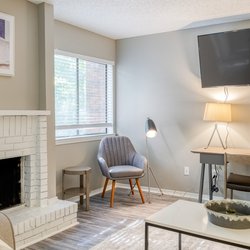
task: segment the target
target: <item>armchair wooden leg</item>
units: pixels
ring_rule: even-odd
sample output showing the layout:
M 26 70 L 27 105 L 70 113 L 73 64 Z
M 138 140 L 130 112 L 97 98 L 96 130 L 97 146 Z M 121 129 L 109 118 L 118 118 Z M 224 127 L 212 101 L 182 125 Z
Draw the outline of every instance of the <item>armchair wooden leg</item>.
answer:
M 100 197 L 104 198 L 105 193 L 107 186 L 107 185 L 109 181 L 108 177 L 107 179 L 106 177 L 105 183 L 103 189 L 102 196 Z
M 132 181 L 132 179 L 129 179 L 130 186 L 132 195 L 134 195 L 134 191 Z
M 230 198 L 233 199 L 233 189 L 231 189 Z
M 138 178 L 136 180 L 135 178 L 137 186 L 141 197 L 142 203 L 145 203 L 143 193 L 141 189 L 140 182 Z
M 110 207 L 112 208 L 114 203 L 114 199 L 115 187 L 115 182 L 117 181 L 113 180 L 112 183 L 112 188 L 110 202 Z

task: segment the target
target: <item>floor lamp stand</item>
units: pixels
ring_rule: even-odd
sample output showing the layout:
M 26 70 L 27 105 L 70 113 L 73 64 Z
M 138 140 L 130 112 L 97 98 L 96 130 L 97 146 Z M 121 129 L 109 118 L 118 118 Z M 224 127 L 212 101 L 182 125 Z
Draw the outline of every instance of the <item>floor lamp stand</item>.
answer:
M 149 158 L 148 145 L 147 136 L 146 139 L 146 152 L 148 161 L 147 166 L 147 176 L 148 192 L 148 203 L 151 203 L 151 197 L 150 186 L 151 188 L 150 183 L 150 174 L 152 175 L 154 179 L 161 194 L 162 196 L 163 194 L 162 189 L 161 189 L 159 184 L 153 172 L 153 171 L 150 166 L 149 162 L 150 162 Z

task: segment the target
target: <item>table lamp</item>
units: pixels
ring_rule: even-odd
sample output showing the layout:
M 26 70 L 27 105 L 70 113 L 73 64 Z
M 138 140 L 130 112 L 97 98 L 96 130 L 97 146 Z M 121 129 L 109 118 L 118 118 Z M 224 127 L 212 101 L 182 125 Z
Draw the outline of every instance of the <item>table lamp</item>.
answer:
M 210 138 L 208 144 L 206 148 L 208 148 L 215 133 L 216 131 L 217 133 L 219 138 L 222 146 L 224 149 L 228 146 L 226 145 L 224 146 L 223 142 L 220 135 L 217 125 L 218 122 L 231 122 L 232 118 L 231 117 L 231 104 L 225 103 L 206 103 L 204 115 L 203 120 L 206 121 L 211 121 L 215 122 L 215 124 L 214 129 Z
M 154 138 L 157 134 L 157 130 L 155 124 L 153 120 L 149 118 L 147 118 L 145 125 L 146 143 L 146 150 L 148 162 L 147 167 L 147 173 L 148 191 L 148 202 L 151 203 L 150 192 L 150 173 L 151 173 L 161 193 L 162 196 L 163 194 L 163 193 L 154 174 L 150 166 L 149 161 L 148 143 L 147 137 L 148 138 Z

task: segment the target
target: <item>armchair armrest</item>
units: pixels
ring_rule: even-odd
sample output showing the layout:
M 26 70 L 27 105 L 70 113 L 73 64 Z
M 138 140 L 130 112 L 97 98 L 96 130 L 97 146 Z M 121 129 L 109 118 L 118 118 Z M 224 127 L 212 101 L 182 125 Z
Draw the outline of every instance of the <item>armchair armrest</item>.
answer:
M 100 167 L 101 171 L 103 175 L 110 179 L 111 177 L 109 173 L 108 167 L 106 162 L 104 158 L 100 156 L 97 156 L 97 160 Z
M 146 167 L 148 163 L 146 158 L 142 155 L 136 152 L 134 156 L 133 163 L 133 165 L 142 169 L 146 168 Z

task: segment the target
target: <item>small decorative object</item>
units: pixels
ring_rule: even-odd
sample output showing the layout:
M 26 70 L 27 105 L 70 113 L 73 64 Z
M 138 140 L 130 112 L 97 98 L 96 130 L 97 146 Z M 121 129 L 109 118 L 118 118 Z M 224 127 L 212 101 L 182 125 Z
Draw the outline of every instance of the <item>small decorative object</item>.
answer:
M 0 75 L 3 75 L 10 76 L 14 75 L 14 17 L 0 12 Z
M 205 206 L 207 210 L 208 216 L 209 221 L 214 224 L 219 226 L 224 227 L 235 229 L 249 229 L 250 227 L 250 202 L 246 201 L 238 200 L 230 200 L 224 199 L 226 200 L 217 200 L 219 201 L 212 200 L 205 203 Z

